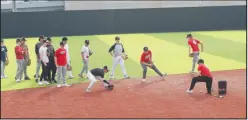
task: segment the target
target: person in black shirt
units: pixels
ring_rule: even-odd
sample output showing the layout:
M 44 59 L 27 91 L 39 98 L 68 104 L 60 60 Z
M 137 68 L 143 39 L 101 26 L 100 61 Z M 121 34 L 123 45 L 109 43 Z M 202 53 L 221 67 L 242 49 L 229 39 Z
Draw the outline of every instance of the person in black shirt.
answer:
M 53 45 L 52 44 L 51 45 L 52 41 L 50 37 L 47 37 L 47 39 L 49 42 L 47 46 L 49 62 L 48 65 L 48 80 L 50 83 L 54 82 L 52 83 L 57 83 L 56 79 L 55 81 L 56 69 L 57 71 L 56 65 L 54 60 L 55 52 Z M 52 75 L 51 77 L 51 73 L 52 71 Z
M 92 70 L 87 72 L 87 76 L 90 81 L 90 83 L 87 89 L 86 88 L 86 92 L 91 92 L 92 89 L 94 84 L 97 80 L 99 80 L 103 82 L 105 87 L 109 86 L 110 85 L 111 85 L 108 81 L 104 79 L 104 74 L 108 72 L 109 71 L 107 66 L 104 66 L 103 69 L 99 68 L 92 69 Z

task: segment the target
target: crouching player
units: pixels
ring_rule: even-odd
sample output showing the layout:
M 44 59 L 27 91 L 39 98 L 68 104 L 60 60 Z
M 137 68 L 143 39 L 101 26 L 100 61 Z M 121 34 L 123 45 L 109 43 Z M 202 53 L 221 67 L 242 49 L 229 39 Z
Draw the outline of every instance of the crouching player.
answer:
M 108 82 L 108 81 L 104 79 L 104 74 L 108 72 L 109 71 L 107 66 L 104 66 L 103 69 L 99 68 L 92 69 L 92 70 L 87 72 L 87 76 L 90 81 L 90 83 L 87 89 L 86 88 L 86 92 L 91 92 L 92 89 L 94 84 L 97 80 L 99 80 L 104 83 L 105 88 L 111 90 L 112 90 L 114 86 Z
M 166 73 L 164 74 L 161 73 L 153 63 L 152 60 L 152 53 L 149 49 L 148 51 L 148 47 L 144 47 L 143 50 L 144 51 L 141 56 L 140 63 L 143 69 L 143 77 L 142 82 L 145 82 L 147 70 L 147 66 L 148 67 L 152 69 L 160 76 L 161 76 L 164 80 L 167 74 Z
M 199 59 L 198 62 L 198 70 L 200 73 L 201 74 L 195 77 L 193 77 L 191 84 L 190 89 L 185 92 L 190 93 L 194 92 L 192 91 L 194 87 L 197 82 L 204 82 L 206 83 L 207 93 L 207 94 L 211 94 L 212 88 L 212 76 L 209 69 L 205 66 L 204 61 L 203 59 Z

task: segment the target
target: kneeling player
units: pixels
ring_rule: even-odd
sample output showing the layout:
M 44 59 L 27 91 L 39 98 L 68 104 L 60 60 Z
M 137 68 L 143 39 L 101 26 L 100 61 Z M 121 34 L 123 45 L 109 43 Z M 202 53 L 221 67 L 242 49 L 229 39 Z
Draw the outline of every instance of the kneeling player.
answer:
M 148 51 L 148 47 L 144 47 L 143 49 L 144 51 L 141 56 L 140 62 L 143 69 L 143 77 L 142 82 L 146 82 L 145 81 L 147 70 L 147 66 L 152 69 L 160 76 L 161 76 L 164 80 L 166 75 L 167 75 L 166 73 L 164 74 L 161 73 L 156 67 L 153 63 L 152 60 L 152 53 L 149 49 Z
M 110 89 L 113 88 L 113 84 L 112 86 L 108 81 L 104 79 L 104 74 L 108 72 L 109 71 L 107 66 L 104 66 L 103 69 L 99 68 L 92 69 L 92 70 L 87 72 L 87 76 L 90 81 L 90 83 L 87 89 L 86 88 L 86 92 L 91 92 L 92 89 L 94 84 L 97 80 L 99 80 L 103 82 L 105 87 L 106 88 Z
M 206 83 L 207 93 L 207 94 L 211 94 L 212 86 L 212 76 L 209 69 L 204 65 L 204 61 L 203 59 L 199 59 L 198 62 L 199 67 L 198 65 L 198 70 L 200 73 L 201 74 L 195 77 L 193 77 L 190 88 L 191 89 L 187 90 L 187 93 L 191 93 L 194 91 L 192 91 L 197 81 L 198 82 L 204 82 Z

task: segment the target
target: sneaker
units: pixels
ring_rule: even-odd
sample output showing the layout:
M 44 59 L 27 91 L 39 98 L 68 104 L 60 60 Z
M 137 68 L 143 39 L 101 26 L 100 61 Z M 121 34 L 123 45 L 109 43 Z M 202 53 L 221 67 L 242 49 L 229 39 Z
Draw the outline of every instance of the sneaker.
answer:
M 23 78 L 26 80 L 30 80 L 30 78 L 28 77 Z
M 80 74 L 77 75 L 81 78 L 82 78 L 84 77 Z
M 111 80 L 115 79 L 115 77 L 111 75 L 110 74 L 110 79 L 113 79 Z
M 124 76 L 124 79 L 129 79 L 131 77 L 129 76 Z
M 2 79 L 5 77 L 1 76 L 1 80 Z
M 194 91 L 190 90 L 185 91 L 189 94 L 190 94 Z
M 62 87 L 61 84 L 58 84 L 57 87 Z
M 88 92 L 91 92 L 91 89 L 88 88 L 84 91 Z
M 196 73 L 193 71 L 189 71 L 190 74 L 194 75 Z
M 50 83 L 47 81 L 43 81 L 43 84 L 49 85 Z
M 40 81 L 39 80 L 38 85 L 43 85 L 43 83 L 44 82 Z
M 66 84 L 61 85 L 67 87 L 68 87 L 72 85 Z
M 53 83 L 57 83 L 57 81 L 56 80 L 52 80 Z
M 20 82 L 21 80 L 20 79 L 16 79 L 16 82 Z
M 69 76 L 68 79 L 73 79 L 75 77 L 73 76 Z
M 167 75 L 167 73 L 165 73 L 164 75 L 163 73 L 162 79 L 164 79 L 164 81 Z
M 145 82 L 147 80 L 143 79 L 142 78 L 142 82 Z

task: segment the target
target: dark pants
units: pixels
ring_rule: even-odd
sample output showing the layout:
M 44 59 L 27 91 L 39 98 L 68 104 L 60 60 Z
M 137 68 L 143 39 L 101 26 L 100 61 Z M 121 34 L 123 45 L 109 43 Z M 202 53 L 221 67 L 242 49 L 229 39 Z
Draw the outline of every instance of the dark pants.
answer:
M 45 80 L 47 81 L 48 79 L 47 80 L 48 74 L 48 69 L 49 71 L 48 66 L 48 62 L 46 67 L 43 62 L 41 62 L 42 66 L 42 71 L 40 79 L 41 82 L 43 78 Z
M 197 82 L 205 82 L 206 83 L 206 87 L 209 94 L 211 94 L 212 84 L 212 78 L 205 76 L 196 76 L 198 77 L 193 77 L 189 91 L 190 90 L 192 90 Z
M 48 68 L 48 79 L 49 81 L 54 80 L 55 80 L 55 77 L 57 69 L 55 63 L 54 59 L 49 59 Z M 51 75 L 52 72 L 52 77 Z
M 145 64 L 141 63 L 141 65 L 143 69 L 143 79 L 147 78 L 146 77 L 147 70 L 147 66 Z M 157 67 L 153 64 L 151 68 L 152 69 L 159 75 L 162 77 L 164 75 L 156 68 Z M 149 64 L 150 64 L 150 63 L 149 62 Z

